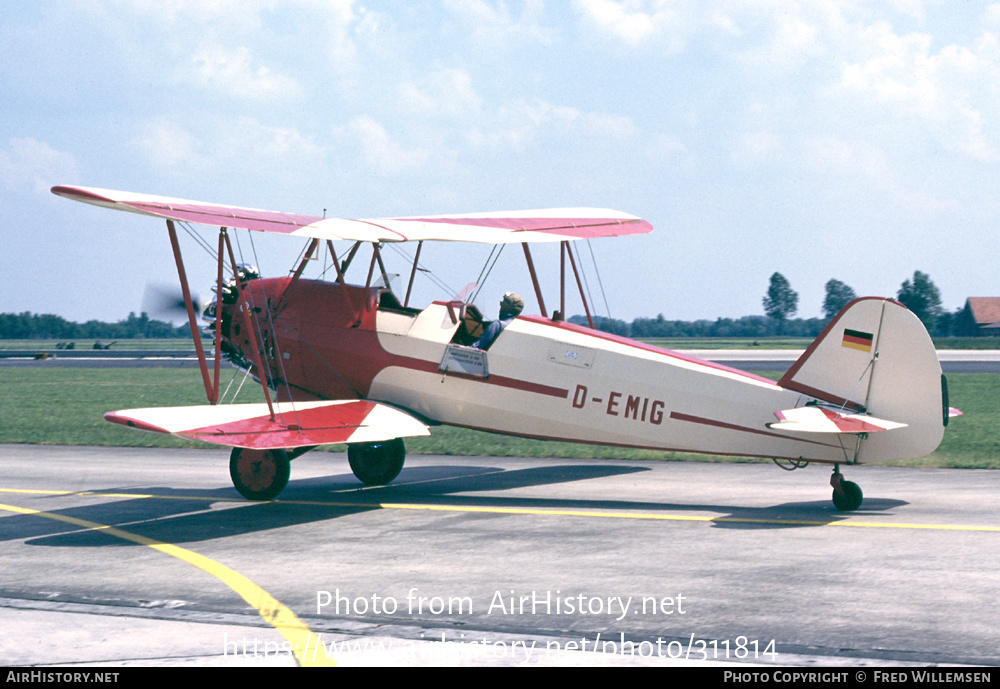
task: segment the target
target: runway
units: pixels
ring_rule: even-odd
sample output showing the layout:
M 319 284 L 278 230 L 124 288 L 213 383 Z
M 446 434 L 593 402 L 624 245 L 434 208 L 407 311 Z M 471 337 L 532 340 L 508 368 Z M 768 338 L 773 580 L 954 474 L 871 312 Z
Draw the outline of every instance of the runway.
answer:
M 64 447 L 0 445 L 0 616 L 4 621 L 0 658 L 4 665 L 291 665 L 329 660 L 339 665 L 695 665 L 702 663 L 771 666 L 1000 665 L 1000 583 L 995 570 L 1000 524 L 995 505 L 1000 471 L 846 467 L 843 472 L 865 490 L 863 509 L 844 515 L 831 507 L 828 466 L 785 472 L 771 465 L 411 456 L 395 484 L 379 489 L 364 488 L 351 474 L 343 454 L 313 452 L 293 461 L 291 482 L 277 503 L 244 502 L 229 483 L 227 451 Z

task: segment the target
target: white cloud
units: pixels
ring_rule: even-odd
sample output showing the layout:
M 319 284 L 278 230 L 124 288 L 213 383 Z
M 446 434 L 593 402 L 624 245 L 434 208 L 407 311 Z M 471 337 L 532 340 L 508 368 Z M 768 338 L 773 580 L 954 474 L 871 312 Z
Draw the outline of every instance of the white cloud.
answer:
M 491 3 L 484 0 L 443 0 L 443 6 L 461 18 L 470 26 L 473 43 L 478 46 L 495 46 L 501 43 L 510 45 L 525 40 L 541 44 L 551 44 L 557 35 L 555 30 L 543 24 L 544 4 L 541 0 L 526 0 L 522 4 L 523 9 L 519 18 L 512 15 L 506 2 Z
M 13 138 L 8 141 L 7 151 L 0 151 L 0 183 L 5 189 L 13 191 L 27 187 L 39 193 L 47 193 L 52 186 L 75 182 L 79 177 L 76 160 L 72 154 L 53 149 L 48 143 L 31 138 Z
M 258 64 L 248 48 L 244 47 L 228 49 L 218 45 L 204 45 L 193 54 L 188 64 L 180 69 L 176 79 L 183 84 L 191 82 L 204 89 L 225 93 L 254 100 L 274 100 L 298 97 L 302 89 L 295 79 L 277 73 L 264 65 Z
M 988 6 L 984 11 L 984 23 L 994 26 L 1000 26 L 1000 3 L 996 3 Z
M 334 135 L 340 137 L 356 137 L 360 144 L 364 159 L 368 165 L 378 173 L 392 175 L 402 174 L 424 167 L 432 158 L 431 152 L 426 149 L 417 148 L 408 150 L 391 137 L 382 124 L 368 116 L 361 116 L 351 121 L 346 127 L 336 129 Z
M 324 150 L 296 128 L 266 125 L 253 118 L 243 116 L 238 118 L 227 127 L 225 136 L 221 137 L 215 148 L 217 156 L 230 151 L 228 158 L 234 162 L 243 161 L 265 165 L 281 164 L 302 166 L 323 156 Z
M 151 168 L 177 171 L 190 169 L 223 171 L 238 168 L 255 169 L 269 169 L 278 164 L 285 166 L 302 166 L 321 159 L 324 150 L 294 128 L 268 126 L 251 117 L 240 116 L 233 119 L 212 117 L 209 122 L 202 122 L 202 131 L 195 133 L 166 116 L 143 122 L 132 144 L 142 153 Z
M 183 166 L 203 166 L 206 161 L 199 151 L 201 145 L 196 138 L 179 124 L 167 118 L 159 118 L 141 124 L 133 143 L 140 151 L 152 168 L 175 168 Z
M 587 20 L 600 30 L 630 45 L 637 45 L 652 36 L 656 30 L 657 24 L 674 15 L 659 2 L 646 2 L 642 0 L 575 0 L 575 4 Z
M 177 83 L 256 100 L 284 98 L 300 94 L 304 88 L 293 75 L 308 71 L 297 59 L 309 54 L 311 70 L 318 66 L 343 70 L 354 64 L 356 34 L 373 15 L 355 7 L 355 0 L 158 0 L 108 0 L 99 4 L 83 0 L 67 0 L 78 8 L 82 21 L 94 25 L 90 31 L 113 43 L 126 66 L 139 71 L 162 70 Z
M 495 124 L 484 138 L 492 146 L 500 150 L 512 147 L 517 150 L 524 150 L 531 145 L 535 145 L 540 138 L 567 138 L 571 139 L 596 137 L 608 140 L 622 140 L 637 134 L 636 125 L 627 117 L 617 115 L 593 112 L 585 112 L 573 107 L 556 105 L 537 98 L 531 102 L 520 100 L 510 102 L 499 109 Z
M 751 163 L 780 156 L 784 153 L 784 138 L 769 131 L 750 131 L 741 135 L 734 158 L 745 163 Z
M 897 35 L 887 22 L 879 22 L 862 30 L 857 37 L 858 45 L 868 46 L 867 53 L 862 59 L 844 66 L 841 85 L 846 89 L 870 94 L 881 102 L 899 104 L 926 115 L 932 115 L 940 97 L 935 61 L 929 53 L 932 36 L 924 34 Z
M 898 34 L 886 22 L 878 22 L 858 32 L 858 57 L 844 66 L 839 87 L 845 94 L 866 99 L 873 105 L 882 106 L 876 111 L 881 117 L 916 118 L 924 129 L 920 136 L 931 136 L 947 148 L 978 160 L 991 161 L 1000 160 L 1000 151 L 996 124 L 988 132 L 986 122 L 995 123 L 1000 111 L 995 85 L 1000 77 L 997 40 L 993 34 L 986 33 L 972 46 L 947 45 L 936 52 L 932 49 L 934 42 L 932 35 L 922 33 Z
M 802 159 L 806 161 L 808 166 L 823 174 L 835 173 L 850 176 L 861 174 L 869 181 L 885 184 L 891 181 L 892 173 L 884 151 L 879 148 L 850 142 L 830 137 L 814 137 L 803 142 Z
M 114 15 L 130 14 L 150 17 L 160 24 L 177 24 L 187 26 L 190 33 L 196 34 L 206 30 L 224 29 L 226 33 L 260 29 L 263 24 L 262 15 L 289 8 L 299 12 L 317 12 L 337 17 L 351 14 L 355 4 L 355 0 L 159 0 L 153 3 L 146 0 L 106 0 L 102 4 Z M 94 4 L 89 0 L 72 0 L 76 5 L 84 7 Z
M 471 76 L 463 69 L 445 69 L 433 72 L 418 83 L 408 83 L 400 86 L 400 103 L 410 113 L 425 116 L 443 117 L 476 116 L 480 112 L 483 103 L 473 86 Z

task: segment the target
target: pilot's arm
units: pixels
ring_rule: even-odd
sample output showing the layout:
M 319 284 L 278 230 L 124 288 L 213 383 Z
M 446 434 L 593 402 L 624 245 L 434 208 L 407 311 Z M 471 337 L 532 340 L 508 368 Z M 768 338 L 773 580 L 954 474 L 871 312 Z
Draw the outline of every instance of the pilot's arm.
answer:
M 507 325 L 523 310 L 524 304 L 523 299 L 515 293 L 507 292 L 501 301 L 499 319 L 490 323 L 486 328 L 483 334 L 472 346 L 479 349 L 487 350 Z
M 480 338 L 473 343 L 472 347 L 479 349 L 486 350 L 490 347 L 502 330 L 510 321 L 505 321 L 497 320 L 489 323 Z

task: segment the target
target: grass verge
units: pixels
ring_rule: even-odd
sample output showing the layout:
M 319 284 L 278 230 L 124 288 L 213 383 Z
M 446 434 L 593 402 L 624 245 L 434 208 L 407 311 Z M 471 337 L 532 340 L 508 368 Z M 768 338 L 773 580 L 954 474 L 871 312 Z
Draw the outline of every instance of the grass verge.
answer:
M 191 369 L 50 369 L 30 367 L 0 369 L 0 387 L 5 393 L 0 400 L 0 443 L 146 447 L 207 447 L 206 444 L 158 434 L 133 430 L 105 422 L 102 417 L 106 411 L 129 408 L 206 404 L 199 371 Z M 951 404 L 965 412 L 964 416 L 953 418 L 939 449 L 929 457 L 895 463 L 910 466 L 1000 469 L 1000 374 L 953 374 L 948 376 Z M 458 428 L 438 427 L 430 437 L 407 440 L 408 452 L 418 454 L 627 459 L 653 459 L 675 461 L 767 461 L 707 455 L 663 452 L 515 438 Z M 248 381 L 238 401 L 260 402 L 260 392 L 255 383 Z

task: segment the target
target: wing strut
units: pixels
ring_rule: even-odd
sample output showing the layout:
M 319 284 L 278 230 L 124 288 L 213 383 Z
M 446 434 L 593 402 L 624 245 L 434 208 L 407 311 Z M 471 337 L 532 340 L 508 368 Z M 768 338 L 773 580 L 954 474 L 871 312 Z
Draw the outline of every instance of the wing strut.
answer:
M 545 306 L 540 285 L 537 276 L 535 268 L 527 243 L 523 243 L 522 246 L 530 276 L 531 278 L 542 317 L 549 318 Z
M 566 276 L 565 261 L 568 254 L 570 263 L 579 291 L 582 302 L 588 319 L 589 327 L 594 330 L 595 326 L 583 285 L 568 241 L 561 242 L 560 259 L 560 267 L 561 319 L 565 320 Z
M 219 350 L 220 339 L 216 337 L 215 366 L 216 373 L 214 383 L 210 376 L 203 344 L 197 324 L 197 319 L 181 254 L 175 226 L 173 220 L 167 220 L 167 226 L 178 272 L 181 287 L 189 321 L 189 325 L 197 354 L 207 396 L 209 403 L 213 405 L 218 404 L 219 376 L 218 372 L 220 355 Z M 221 250 L 220 252 L 220 277 L 221 275 Z M 221 290 L 216 294 L 221 294 Z
M 167 225 L 189 321 L 191 331 L 208 400 L 211 405 L 217 405 L 219 401 L 219 394 L 221 363 L 221 302 L 224 284 L 224 267 L 226 254 L 228 254 L 235 278 L 234 282 L 244 327 L 250 337 L 255 338 L 254 346 L 250 347 L 254 365 L 259 373 L 268 410 L 274 422 L 274 410 L 267 379 L 267 371 L 263 366 L 260 357 L 260 348 L 256 340 L 256 331 L 253 327 L 249 311 L 243 307 L 243 284 L 240 279 L 234 252 L 225 227 L 220 227 L 218 254 L 217 258 L 218 268 L 216 296 L 216 306 L 217 310 L 213 374 L 209 372 L 206 355 L 197 323 L 197 316 L 191 296 L 174 222 L 167 219 Z
M 346 269 L 346 265 L 342 268 L 335 251 L 333 241 L 327 240 L 327 245 L 332 261 L 334 267 L 337 273 L 337 281 L 341 287 L 341 292 L 349 313 L 356 313 L 356 311 L 345 278 L 343 270 Z M 358 245 L 354 245 L 356 250 Z
M 234 281 L 237 292 L 237 302 L 240 306 L 244 327 L 248 333 L 248 337 L 253 338 L 254 342 L 250 349 L 253 359 L 253 364 L 259 373 L 262 386 L 271 421 L 275 421 L 275 414 L 268 384 L 267 370 L 263 367 L 260 355 L 261 348 L 258 344 L 257 337 L 257 331 L 253 326 L 250 314 L 243 299 L 243 283 L 241 279 L 232 245 L 224 228 L 220 228 L 220 233 L 224 240 L 235 277 Z M 221 284 L 217 292 L 217 298 L 221 300 L 222 291 Z M 224 260 L 220 250 L 219 262 Z
M 304 253 L 302 260 L 289 281 L 278 296 L 274 309 L 274 313 L 279 313 L 284 307 L 288 294 L 300 278 L 309 262 L 314 259 L 313 255 L 318 249 L 320 240 L 314 238 L 309 243 Z M 316 258 L 319 258 L 318 252 Z
M 405 297 L 404 307 L 408 307 L 415 277 L 418 269 L 418 265 L 423 243 L 423 241 L 419 241 L 417 247 Z

